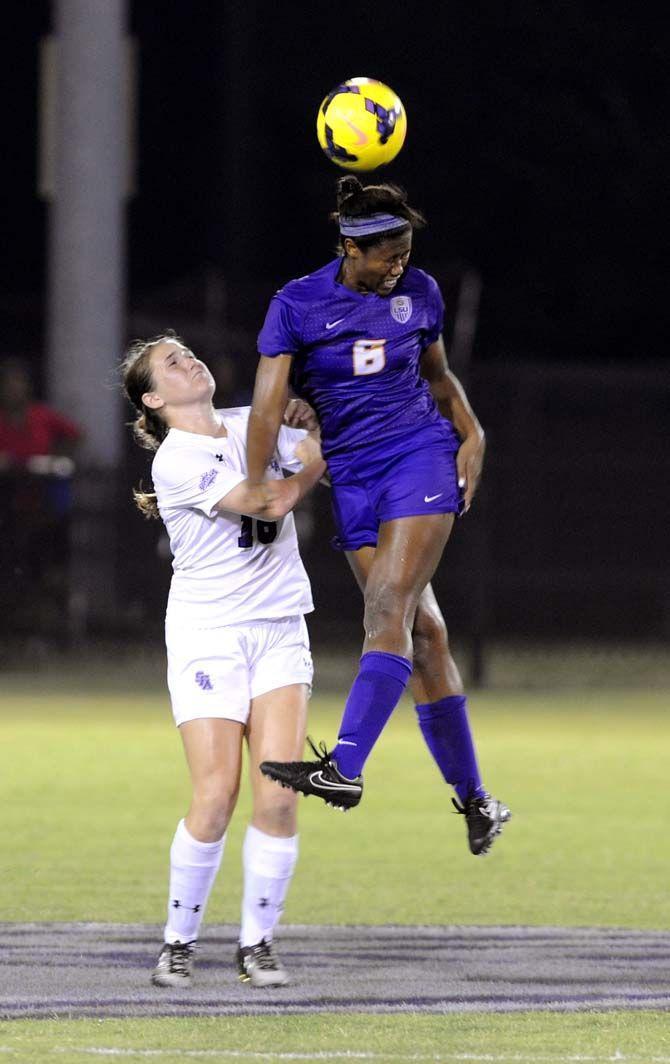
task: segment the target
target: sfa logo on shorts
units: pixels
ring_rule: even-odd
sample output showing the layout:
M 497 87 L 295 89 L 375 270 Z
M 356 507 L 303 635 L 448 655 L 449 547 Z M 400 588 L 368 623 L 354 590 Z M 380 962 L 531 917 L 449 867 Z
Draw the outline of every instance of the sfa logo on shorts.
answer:
M 398 322 L 402 324 L 406 323 L 412 315 L 412 299 L 408 296 L 393 296 L 390 302 L 390 311 L 393 318 Z
M 203 691 L 208 690 L 213 690 L 213 686 L 209 675 L 201 671 L 198 671 L 195 676 L 195 681 L 197 684 Z
M 202 475 L 199 482 L 199 487 L 201 491 L 205 491 L 214 481 L 218 475 L 218 469 L 211 469 Z

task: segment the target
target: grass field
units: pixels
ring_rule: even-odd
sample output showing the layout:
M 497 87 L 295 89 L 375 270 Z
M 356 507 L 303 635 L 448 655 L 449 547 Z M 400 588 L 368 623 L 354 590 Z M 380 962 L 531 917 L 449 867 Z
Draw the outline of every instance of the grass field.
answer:
M 360 1061 L 372 1064 L 443 1061 L 447 1064 L 557 1064 L 583 1062 L 587 1064 L 666 1064 L 670 1059 L 670 1038 L 667 1014 L 645 1013 L 570 1014 L 566 1015 L 521 1013 L 513 1015 L 424 1016 L 420 1015 L 349 1016 L 323 1014 L 307 1016 L 132 1020 L 12 1022 L 0 1025 L 0 1055 L 7 1064 L 49 1061 L 60 1064 L 82 1064 L 86 1061 L 117 1059 L 133 1061 L 152 1060 L 160 1064 L 180 1064 L 184 1061 L 220 1062 L 287 1061 Z
M 665 691 L 589 692 L 481 694 L 472 699 L 472 715 L 486 782 L 511 805 L 515 816 L 490 858 L 475 860 L 466 850 L 463 820 L 451 815 L 450 796 L 425 752 L 409 703 L 400 706 L 366 770 L 366 797 L 360 809 L 343 818 L 313 801 L 301 804 L 301 859 L 286 907 L 287 923 L 399 923 L 599 925 L 662 929 L 670 926 L 666 783 L 670 734 Z M 152 687 L 129 692 L 65 690 L 21 681 L 6 684 L 0 703 L 3 737 L 0 834 L 5 861 L 0 884 L 0 903 L 4 921 L 82 920 L 159 923 L 164 915 L 168 845 L 188 794 L 180 747 L 162 690 Z M 212 1020 L 11 1022 L 1 1026 L 2 1058 L 80 1060 L 95 1049 L 153 1056 L 163 1061 L 193 1058 L 278 1059 L 331 1059 L 335 1053 L 371 1054 L 367 1059 L 569 1060 L 574 1059 L 648 1061 L 670 1057 L 667 1014 L 613 1014 L 593 1015 L 269 1017 Z M 240 889 L 240 845 L 248 806 L 244 796 L 230 831 L 224 866 L 210 903 L 209 917 L 218 922 L 237 921 Z M 340 711 L 339 698 L 314 698 L 310 727 L 313 736 L 332 740 Z M 324 884 L 324 859 L 336 888 Z

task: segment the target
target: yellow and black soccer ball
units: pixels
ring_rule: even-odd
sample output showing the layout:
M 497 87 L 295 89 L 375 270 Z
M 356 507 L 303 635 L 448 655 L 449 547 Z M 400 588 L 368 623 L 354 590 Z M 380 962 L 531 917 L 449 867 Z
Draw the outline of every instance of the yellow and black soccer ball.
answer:
M 386 165 L 395 157 L 403 146 L 407 129 L 406 113 L 400 99 L 391 88 L 379 81 L 365 77 L 354 77 L 335 87 L 325 98 L 319 108 L 317 119 L 317 134 L 320 146 L 331 161 L 345 169 L 367 171 Z

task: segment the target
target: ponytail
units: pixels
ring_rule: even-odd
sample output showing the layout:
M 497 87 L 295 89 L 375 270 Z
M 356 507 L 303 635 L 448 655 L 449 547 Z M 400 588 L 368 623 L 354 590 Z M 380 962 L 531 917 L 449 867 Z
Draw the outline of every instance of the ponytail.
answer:
M 338 223 L 341 213 L 354 219 L 379 212 L 387 213 L 405 219 L 412 229 L 420 229 L 426 225 L 426 220 L 422 213 L 408 203 L 407 194 L 400 186 L 391 183 L 363 186 L 359 179 L 352 175 L 347 175 L 338 179 L 336 189 L 336 199 L 337 209 L 330 214 L 330 219 Z
M 157 497 L 155 492 L 145 492 L 139 489 L 133 488 L 133 498 L 137 507 L 145 519 L 159 519 L 160 515 L 157 502 Z
M 174 340 L 181 342 L 173 330 L 167 330 L 162 334 L 148 340 L 137 340 L 131 344 L 121 365 L 121 371 L 123 391 L 138 415 L 131 425 L 134 438 L 140 446 L 153 451 L 157 450 L 169 431 L 169 427 L 159 413 L 146 406 L 142 400 L 142 396 L 153 389 L 150 355 L 152 347 L 165 340 Z M 133 489 L 133 498 L 140 512 L 147 518 L 159 518 L 159 513 L 155 493 L 144 491 L 140 489 Z

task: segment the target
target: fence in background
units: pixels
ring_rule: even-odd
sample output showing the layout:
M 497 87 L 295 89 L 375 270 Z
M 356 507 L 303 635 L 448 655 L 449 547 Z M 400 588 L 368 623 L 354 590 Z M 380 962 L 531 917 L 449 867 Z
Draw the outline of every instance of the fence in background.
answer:
M 487 641 L 500 639 L 545 640 L 603 639 L 664 641 L 670 639 L 670 565 L 667 546 L 670 523 L 670 437 L 666 430 L 670 405 L 670 378 L 661 369 L 636 367 L 625 371 L 552 365 L 478 364 L 470 369 L 469 392 L 488 433 L 488 451 L 484 479 L 474 508 L 458 523 L 433 584 L 454 636 L 471 647 L 474 675 L 484 679 Z M 70 642 L 79 643 L 97 633 L 128 640 L 159 639 L 171 565 L 161 525 L 142 521 L 130 498 L 130 486 L 148 475 L 148 458 L 129 444 L 124 464 L 115 482 L 90 470 L 75 477 L 70 543 L 70 581 L 63 599 L 63 616 L 54 620 L 52 605 L 47 612 L 34 572 L 5 561 L 1 578 L 4 607 L 0 621 L 3 638 L 38 634 L 49 616 L 47 639 L 54 628 Z M 313 582 L 317 609 L 310 624 L 315 643 L 356 644 L 361 637 L 361 600 L 344 558 L 327 546 L 333 533 L 327 488 L 317 488 L 299 516 L 304 558 Z M 3 485 L 3 521 L 7 516 L 10 487 Z M 37 553 L 27 524 L 21 536 Z M 29 484 L 17 484 L 24 497 Z

